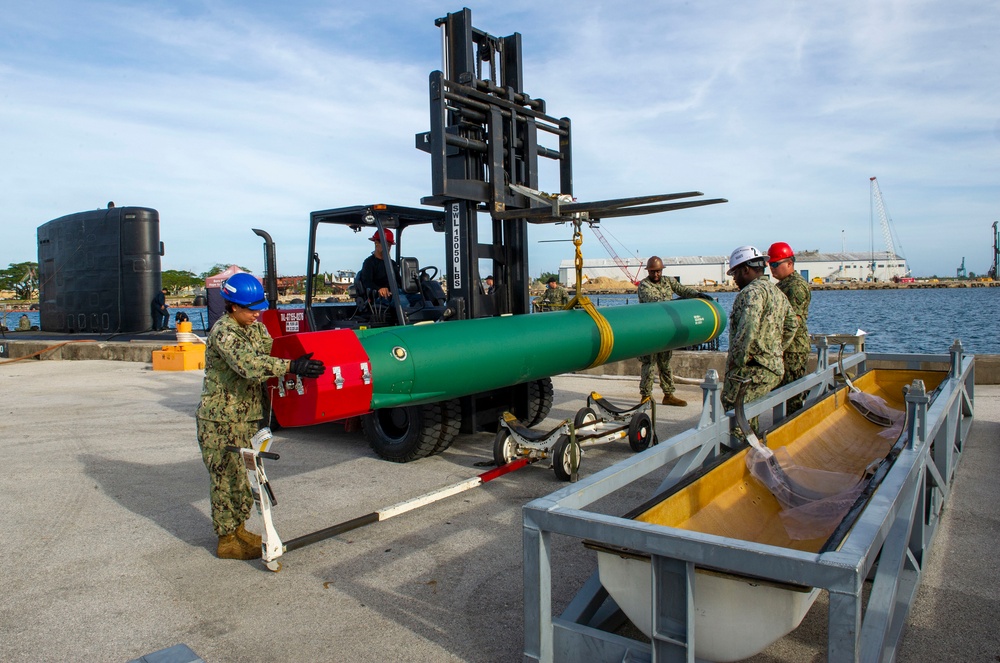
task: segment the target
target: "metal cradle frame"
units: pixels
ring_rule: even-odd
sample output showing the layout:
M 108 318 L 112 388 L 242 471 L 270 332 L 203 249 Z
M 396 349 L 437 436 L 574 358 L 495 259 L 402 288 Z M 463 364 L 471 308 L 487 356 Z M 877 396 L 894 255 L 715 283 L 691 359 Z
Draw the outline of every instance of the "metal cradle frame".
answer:
M 856 353 L 842 361 L 843 368 L 864 371 L 872 364 L 915 370 L 944 362 L 950 365 L 949 374 L 932 406 L 921 381 L 914 381 L 907 395 L 907 444 L 838 551 L 814 554 L 640 522 L 583 510 L 590 504 L 667 465 L 674 464 L 658 489 L 665 490 L 718 454 L 722 446 L 730 444 L 730 416 L 722 409 L 718 374 L 710 369 L 703 385 L 703 412 L 698 426 L 629 459 L 526 505 L 523 511 L 525 661 L 695 661 L 693 590 L 695 568 L 702 563 L 736 573 L 828 590 L 827 658 L 830 662 L 894 660 L 905 620 L 918 588 L 923 567 L 974 415 L 974 356 L 964 356 L 960 341 L 954 342 L 948 355 L 883 355 Z M 553 533 L 649 553 L 652 577 L 652 642 L 647 644 L 608 631 L 623 618 L 617 606 L 600 584 L 596 571 L 561 615 L 552 615 L 552 537 Z M 803 392 L 814 398 L 837 386 L 838 364 L 830 365 L 827 344 L 819 340 L 817 370 L 747 406 L 747 418 L 772 410 L 775 420 L 783 416 L 786 399 Z M 870 575 L 873 585 L 866 601 L 861 592 Z

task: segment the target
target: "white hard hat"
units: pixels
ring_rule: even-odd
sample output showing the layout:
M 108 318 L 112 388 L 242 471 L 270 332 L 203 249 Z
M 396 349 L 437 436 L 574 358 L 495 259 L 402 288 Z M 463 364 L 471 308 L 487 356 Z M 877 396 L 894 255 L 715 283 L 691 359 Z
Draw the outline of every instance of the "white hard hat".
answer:
M 739 266 L 745 263 L 755 261 L 760 265 L 750 265 L 755 266 L 763 267 L 766 263 L 767 258 L 754 247 L 749 245 L 745 245 L 737 248 L 732 252 L 729 261 L 730 267 L 726 274 L 732 275 L 734 269 Z

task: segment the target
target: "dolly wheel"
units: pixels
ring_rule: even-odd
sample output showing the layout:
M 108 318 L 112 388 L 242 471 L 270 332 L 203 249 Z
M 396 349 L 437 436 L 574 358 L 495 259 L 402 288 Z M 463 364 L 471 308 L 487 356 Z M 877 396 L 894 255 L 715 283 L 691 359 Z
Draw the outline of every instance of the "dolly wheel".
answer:
M 593 409 L 589 407 L 584 407 L 578 411 L 574 419 L 574 427 L 577 429 L 581 428 L 587 425 L 595 423 L 598 419 L 597 415 Z
M 501 426 L 495 437 L 493 451 L 495 464 L 499 467 L 507 464 L 517 458 L 517 444 L 507 428 Z
M 265 567 L 269 570 L 276 573 L 282 571 L 282 563 L 278 560 L 273 560 L 265 563 Z
M 654 433 L 650 418 L 645 412 L 634 415 L 630 423 L 628 433 L 629 445 L 634 452 L 641 452 L 648 448 Z
M 576 460 L 577 470 L 579 469 L 580 456 L 580 449 L 578 445 L 572 444 L 570 436 L 566 435 L 562 435 L 558 439 L 552 449 L 552 455 L 553 469 L 557 478 L 563 481 L 570 481 L 572 477 L 574 460 L 573 455 L 577 456 Z

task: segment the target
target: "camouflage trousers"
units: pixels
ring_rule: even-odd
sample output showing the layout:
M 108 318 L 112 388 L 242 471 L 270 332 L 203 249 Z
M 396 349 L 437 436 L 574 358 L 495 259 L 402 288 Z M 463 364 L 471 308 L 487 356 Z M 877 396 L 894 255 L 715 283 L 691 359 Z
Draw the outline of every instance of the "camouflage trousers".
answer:
M 739 377 L 750 379 L 744 397 L 744 403 L 749 403 L 766 395 L 778 385 L 781 378 L 776 374 L 760 366 L 752 366 L 741 369 Z M 734 408 L 740 384 L 736 379 L 736 376 L 727 372 L 721 396 L 723 408 L 728 411 Z M 759 435 L 758 417 L 753 417 L 749 423 L 754 432 Z M 738 439 L 745 439 L 742 431 L 736 426 L 733 431 L 733 435 Z
M 784 386 L 806 375 L 809 357 L 809 353 L 785 353 L 783 357 L 784 365 L 784 374 L 779 385 Z M 802 408 L 806 394 L 804 393 L 787 400 L 786 415 L 790 415 Z
M 660 385 L 664 395 L 674 394 L 675 389 L 670 361 L 673 351 L 667 351 L 649 355 L 644 355 L 639 357 L 641 367 L 640 378 L 640 396 L 644 399 L 652 396 L 653 388 L 653 375 L 652 366 L 655 361 L 660 381 Z
M 212 521 L 216 533 L 220 536 L 231 534 L 248 519 L 254 504 L 246 472 L 238 454 L 224 450 L 227 445 L 248 447 L 251 439 L 258 429 L 258 422 L 216 422 L 197 418 L 197 435 L 204 463 L 210 476 L 210 493 Z

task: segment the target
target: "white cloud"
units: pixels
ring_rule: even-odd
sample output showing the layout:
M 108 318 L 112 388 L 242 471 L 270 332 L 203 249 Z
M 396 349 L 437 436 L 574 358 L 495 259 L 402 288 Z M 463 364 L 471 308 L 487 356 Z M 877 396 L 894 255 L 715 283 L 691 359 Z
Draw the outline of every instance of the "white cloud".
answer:
M 496 35 L 521 32 L 527 93 L 546 99 L 551 115 L 573 117 L 575 193 L 585 200 L 694 189 L 732 201 L 726 205 L 606 222 L 605 227 L 633 251 L 654 248 L 659 254 L 727 254 L 736 244 L 785 240 L 796 246 L 826 250 L 867 249 L 869 233 L 868 176 L 877 175 L 907 256 L 918 273 L 952 273 L 964 255 L 971 271 L 983 272 L 991 257 L 990 229 L 1000 196 L 997 157 L 1000 129 L 997 31 L 1000 9 L 973 2 L 856 2 L 825 4 L 764 1 L 744 3 L 528 3 L 471 3 L 475 25 Z M 279 267 L 286 273 L 303 271 L 308 213 L 313 210 L 373 202 L 414 205 L 430 190 L 429 158 L 413 148 L 413 135 L 428 128 L 427 74 L 439 65 L 438 6 L 431 2 L 357 4 L 308 2 L 286 5 L 214 2 L 156 5 L 54 1 L 21 5 L 7 14 L 8 28 L 0 43 L 0 142 L 7 157 L 0 169 L 6 199 L 0 217 L 6 236 L 0 264 L 34 257 L 35 228 L 49 219 L 114 201 L 158 208 L 167 252 L 165 267 L 200 271 L 217 262 L 237 262 L 256 269 L 261 251 L 250 227 L 268 228 L 279 245 Z M 568 227 L 531 227 L 532 272 L 548 271 L 570 254 L 571 245 L 535 241 L 569 237 Z M 325 257 L 327 269 L 356 267 L 368 245 L 349 242 Z M 421 262 L 441 262 L 430 245 L 420 247 Z M 553 167 L 545 164 L 543 188 L 556 188 Z M 585 252 L 603 258 L 603 249 L 588 236 Z

